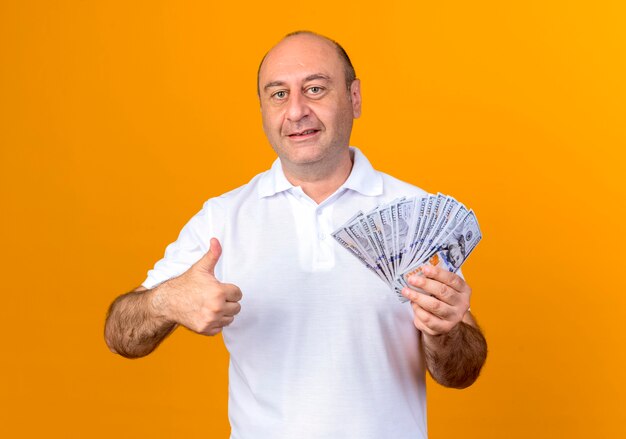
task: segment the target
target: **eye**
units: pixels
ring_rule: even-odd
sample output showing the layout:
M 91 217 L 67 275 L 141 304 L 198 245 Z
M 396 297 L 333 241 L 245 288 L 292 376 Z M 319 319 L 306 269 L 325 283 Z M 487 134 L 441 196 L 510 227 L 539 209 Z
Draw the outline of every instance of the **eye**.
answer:
M 310 94 L 314 95 L 318 95 L 322 93 L 323 92 L 323 88 L 319 86 L 313 86 L 309 88 L 308 87 L 307 92 Z
M 279 90 L 271 95 L 271 97 L 280 100 L 285 99 L 287 95 L 287 92 L 283 90 Z

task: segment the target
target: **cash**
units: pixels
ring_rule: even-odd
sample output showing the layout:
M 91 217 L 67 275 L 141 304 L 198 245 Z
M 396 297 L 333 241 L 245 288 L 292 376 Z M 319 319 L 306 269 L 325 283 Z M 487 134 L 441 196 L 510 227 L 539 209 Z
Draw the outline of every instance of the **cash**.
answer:
M 424 293 L 419 289 L 409 285 L 407 281 L 409 277 L 422 274 L 421 269 L 425 264 L 441 267 L 451 272 L 457 272 L 482 237 L 475 213 L 453 198 L 442 194 L 434 195 L 430 194 L 422 197 L 400 198 L 379 206 L 368 212 L 358 212 L 343 225 L 332 233 L 333 238 L 390 287 L 402 303 L 408 300 L 400 292 L 405 286 Z

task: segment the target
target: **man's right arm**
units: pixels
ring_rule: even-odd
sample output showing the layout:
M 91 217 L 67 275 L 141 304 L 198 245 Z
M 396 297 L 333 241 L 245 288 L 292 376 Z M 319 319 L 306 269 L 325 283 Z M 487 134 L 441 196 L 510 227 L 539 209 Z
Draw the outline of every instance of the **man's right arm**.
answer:
M 138 358 L 149 354 L 178 326 L 175 322 L 169 321 L 162 315 L 158 313 L 153 303 L 155 297 L 156 289 L 149 290 L 141 286 L 134 290 L 117 298 L 111 305 L 107 314 L 105 326 L 105 340 L 111 351 L 127 358 Z
M 219 282 L 214 275 L 214 269 L 221 254 L 221 246 L 218 240 L 213 237 L 209 251 L 183 274 L 167 281 L 150 290 L 140 286 L 131 292 L 118 297 L 110 306 L 105 323 L 105 340 L 111 351 L 128 358 L 137 358 L 150 354 L 179 324 L 202 335 L 215 335 L 232 322 L 235 316 L 240 310 L 241 291 L 236 285 Z

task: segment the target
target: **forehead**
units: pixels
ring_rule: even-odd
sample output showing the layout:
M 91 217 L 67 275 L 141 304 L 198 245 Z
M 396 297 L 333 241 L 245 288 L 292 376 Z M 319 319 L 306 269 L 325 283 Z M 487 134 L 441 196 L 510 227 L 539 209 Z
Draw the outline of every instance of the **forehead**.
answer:
M 329 41 L 313 35 L 304 34 L 287 37 L 270 50 L 264 60 L 259 73 L 261 87 L 268 82 L 277 80 L 302 79 L 312 74 L 323 73 L 332 78 L 338 75 L 343 75 L 343 66 L 336 47 Z

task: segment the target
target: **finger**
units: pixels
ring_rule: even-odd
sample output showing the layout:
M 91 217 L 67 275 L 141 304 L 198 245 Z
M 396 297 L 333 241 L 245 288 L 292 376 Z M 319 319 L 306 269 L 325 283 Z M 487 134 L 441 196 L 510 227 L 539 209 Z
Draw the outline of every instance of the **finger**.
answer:
M 243 296 L 241 291 L 239 287 L 233 284 L 224 283 L 226 284 L 222 284 L 224 288 L 225 292 L 225 297 L 227 302 L 236 302 L 241 300 Z
M 222 315 L 227 316 L 234 316 L 240 312 L 241 310 L 241 305 L 237 302 L 226 302 L 223 307 Z
M 421 309 L 437 317 L 442 320 L 448 320 L 456 315 L 456 311 L 454 307 L 434 297 L 418 293 L 413 303 L 417 304 Z
M 446 332 L 446 322 L 422 308 L 416 303 L 412 304 L 414 312 L 414 324 L 417 329 L 430 335 L 437 335 Z
M 446 320 L 456 316 L 456 308 L 432 296 L 417 292 L 407 287 L 402 289 L 402 294 L 410 300 L 413 307 L 417 306 L 441 319 Z
M 231 324 L 234 320 L 234 316 L 224 316 L 210 323 L 201 333 L 209 335 L 213 335 L 218 332 L 220 332 L 222 328 Z
M 230 325 L 234 320 L 234 317 L 232 316 L 223 316 L 217 323 L 216 321 L 216 326 L 223 327 Z
M 205 334 L 209 336 L 213 336 L 219 334 L 221 331 L 222 333 L 222 327 L 217 327 L 219 328 L 211 328 L 201 334 Z
M 416 301 L 419 296 L 421 295 L 425 295 L 426 293 L 421 290 L 417 290 L 417 287 L 413 288 L 409 287 L 405 287 L 401 290 L 401 294 L 405 297 L 410 301 L 412 302 Z
M 222 316 L 209 323 L 207 326 L 200 330 L 196 331 L 201 334 L 210 335 L 214 335 L 221 332 L 222 328 L 231 324 L 234 320 L 234 316 Z
M 465 292 L 468 288 L 468 286 L 464 280 L 459 276 L 455 273 L 449 271 L 436 266 L 424 265 L 422 268 L 422 273 L 427 277 L 438 281 L 445 284 L 454 290 L 460 292 Z
M 221 255 L 222 251 L 221 245 L 217 238 L 211 238 L 210 243 L 210 248 L 205 254 L 197 263 L 197 265 L 210 274 L 214 276 L 214 270 L 217 263 Z
M 424 276 L 417 276 L 417 275 L 408 279 L 409 285 L 422 290 L 427 295 L 431 295 L 444 302 L 450 305 L 454 305 L 458 303 L 460 299 L 460 293 L 454 290 L 447 285 L 439 281 L 428 278 Z

